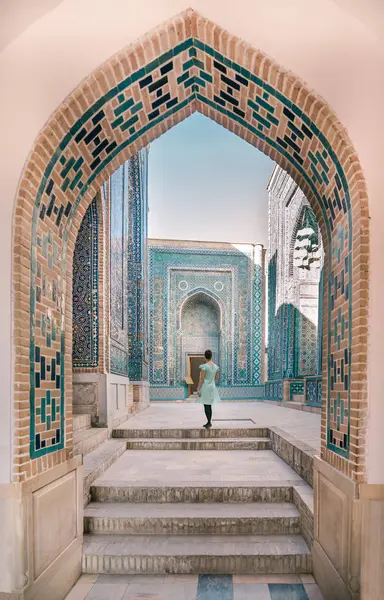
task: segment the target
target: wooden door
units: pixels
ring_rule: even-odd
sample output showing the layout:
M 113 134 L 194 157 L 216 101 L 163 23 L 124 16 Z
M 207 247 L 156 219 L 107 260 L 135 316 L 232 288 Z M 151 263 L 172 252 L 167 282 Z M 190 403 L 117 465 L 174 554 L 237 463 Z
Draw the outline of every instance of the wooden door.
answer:
M 199 383 L 200 371 L 199 366 L 204 363 L 204 355 L 194 355 L 189 357 L 189 361 L 190 375 L 193 381 L 193 385 L 190 386 L 190 393 L 192 394 L 197 391 L 198 381 Z

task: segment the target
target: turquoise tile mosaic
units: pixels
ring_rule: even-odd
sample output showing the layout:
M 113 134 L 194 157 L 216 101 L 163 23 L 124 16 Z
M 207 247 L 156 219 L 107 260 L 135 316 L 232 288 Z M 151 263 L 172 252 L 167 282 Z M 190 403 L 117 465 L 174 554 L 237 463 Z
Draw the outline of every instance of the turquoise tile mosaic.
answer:
M 304 395 L 304 382 L 293 382 L 291 383 L 290 384 L 290 399 L 292 400 L 295 395 Z
M 77 237 L 73 260 L 73 280 L 72 303 L 73 317 L 72 360 L 74 368 L 94 368 L 98 366 L 99 339 L 99 316 L 98 311 L 99 307 L 98 270 L 99 263 L 98 240 L 98 214 L 96 198 L 94 199 L 87 210 L 80 227 Z
M 262 264 L 255 264 L 254 246 L 245 244 L 237 249 L 230 244 L 205 247 L 202 242 L 196 247 L 186 247 L 183 242 L 171 244 L 166 241 L 162 244 L 157 241 L 150 245 L 149 259 L 150 269 L 150 382 L 154 387 L 162 386 L 177 387 L 184 384 L 184 379 L 188 372 L 188 356 L 194 353 L 203 354 L 208 347 L 213 351 L 215 361 L 220 364 L 220 387 L 253 386 L 261 384 L 262 372 L 262 328 L 263 322 L 262 307 L 263 287 Z M 204 310 L 209 310 L 209 318 L 204 318 Z M 217 321 L 214 331 L 211 326 Z M 239 390 L 235 397 L 242 396 Z
M 118 375 L 129 376 L 133 381 L 148 380 L 149 343 L 148 330 L 148 316 L 147 271 L 148 205 L 147 184 L 148 152 L 145 148 L 129 160 L 113 174 L 105 185 L 106 189 L 105 197 L 109 194 L 110 221 L 110 301 L 111 329 L 110 356 L 111 372 Z
M 122 150 L 141 140 L 143 135 L 188 105 L 195 109 L 206 108 L 226 117 L 285 158 L 304 179 L 317 201 L 323 217 L 327 234 L 324 244 L 330 244 L 327 288 L 329 330 L 327 334 L 329 363 L 327 396 L 330 400 L 327 409 L 327 447 L 348 459 L 350 440 L 350 400 L 352 268 L 352 217 L 347 180 L 335 153 L 325 137 L 303 111 L 267 82 L 196 38 L 189 38 L 122 81 L 94 103 L 69 130 L 53 153 L 42 178 L 36 198 L 32 224 L 31 263 L 30 378 L 30 456 L 35 458 L 64 447 L 64 385 L 65 323 L 62 310 L 65 299 L 66 257 L 69 232 L 73 218 L 84 196 L 97 177 Z M 44 366 L 55 356 L 55 378 L 49 379 L 49 388 L 56 402 L 56 421 L 42 423 L 38 413 L 47 390 L 41 384 Z M 54 308 L 46 301 L 38 302 L 38 281 L 45 277 L 47 290 L 53 290 L 55 281 L 57 297 L 61 300 Z M 183 75 L 178 64 L 184 65 L 185 80 L 176 80 Z M 50 242 L 46 237 L 47 228 L 53 236 Z M 335 338 L 337 342 L 336 351 L 332 345 Z M 34 360 L 38 349 L 40 360 Z M 42 271 L 39 278 L 37 264 Z M 59 254 L 59 265 L 54 263 Z

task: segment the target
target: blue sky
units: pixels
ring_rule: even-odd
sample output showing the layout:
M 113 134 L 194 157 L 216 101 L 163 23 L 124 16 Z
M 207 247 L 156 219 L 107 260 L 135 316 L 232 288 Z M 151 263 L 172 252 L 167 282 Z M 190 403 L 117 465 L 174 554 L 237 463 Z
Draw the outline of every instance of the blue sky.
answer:
M 190 117 L 174 127 L 151 144 L 149 155 L 149 236 L 160 238 L 256 243 L 267 245 L 267 196 L 266 187 L 274 166 L 273 161 L 238 137 L 199 113 L 195 113 Z

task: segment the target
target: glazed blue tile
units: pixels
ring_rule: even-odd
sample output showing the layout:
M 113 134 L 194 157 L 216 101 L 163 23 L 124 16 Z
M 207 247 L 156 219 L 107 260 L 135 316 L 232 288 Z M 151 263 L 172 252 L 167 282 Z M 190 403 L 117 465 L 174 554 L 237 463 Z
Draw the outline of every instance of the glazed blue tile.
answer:
M 196 600 L 233 600 L 233 584 L 231 575 L 221 575 L 217 576 L 213 575 L 199 575 L 197 594 Z
M 269 589 L 271 600 L 309 600 L 308 596 L 303 585 L 301 584 L 269 584 Z

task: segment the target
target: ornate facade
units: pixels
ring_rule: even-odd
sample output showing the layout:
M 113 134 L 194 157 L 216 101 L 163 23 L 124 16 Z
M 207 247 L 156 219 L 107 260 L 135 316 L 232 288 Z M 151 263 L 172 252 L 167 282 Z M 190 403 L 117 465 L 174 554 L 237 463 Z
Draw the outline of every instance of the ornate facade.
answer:
M 151 399 L 183 399 L 186 394 L 185 378 L 188 374 L 188 357 L 194 353 L 201 354 L 208 348 L 212 349 L 215 360 L 220 363 L 222 396 L 228 398 L 263 398 L 263 340 L 264 320 L 263 315 L 264 293 L 264 249 L 259 245 L 212 243 L 160 240 L 150 240 L 150 344 L 151 348 L 150 365 Z
M 323 266 L 324 262 L 321 236 L 315 215 L 303 193 L 288 174 L 276 166 L 268 186 L 269 198 L 268 291 L 268 379 L 265 392 L 267 400 L 290 400 L 297 399 L 316 406 L 321 406 L 321 365 L 322 361 L 321 342 L 322 305 L 323 291 Z
M 149 355 L 148 326 L 147 227 L 148 202 L 147 195 L 147 178 L 148 150 L 144 149 L 124 164 L 105 182 L 97 199 L 93 200 L 83 218 L 76 240 L 73 263 L 73 320 L 72 357 L 74 373 L 74 413 L 90 413 L 94 420 L 111 425 L 111 420 L 123 419 L 129 410 L 131 401 L 148 400 L 148 365 Z M 55 365 L 48 364 L 49 376 L 55 376 Z M 124 390 L 122 399 L 118 397 L 118 390 Z

